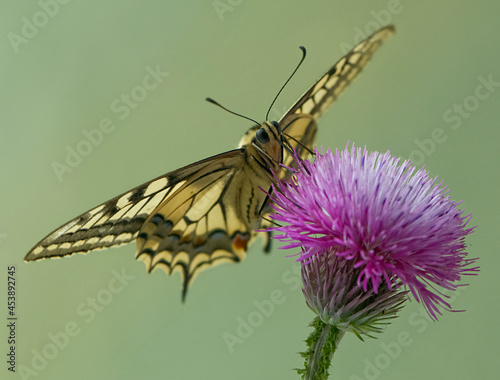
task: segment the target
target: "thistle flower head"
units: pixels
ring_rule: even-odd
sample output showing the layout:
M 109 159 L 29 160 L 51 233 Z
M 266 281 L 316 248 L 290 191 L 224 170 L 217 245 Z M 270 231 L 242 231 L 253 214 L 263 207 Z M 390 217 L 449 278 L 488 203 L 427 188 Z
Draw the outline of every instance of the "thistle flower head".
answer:
M 302 248 L 299 259 L 305 265 L 313 263 L 316 256 L 327 253 L 335 257 L 327 259 L 339 267 L 347 266 L 356 272 L 356 284 L 367 293 L 370 289 L 376 294 L 401 286 L 408 290 L 418 302 L 422 302 L 431 317 L 435 319 L 441 308 L 452 309 L 438 287 L 450 290 L 455 290 L 462 275 L 476 274 L 478 267 L 470 267 L 477 259 L 468 259 L 464 239 L 474 229 L 466 227 L 471 215 L 466 216 L 456 207 L 460 204 L 451 200 L 445 187 L 423 169 L 418 170 L 408 161 L 403 162 L 387 153 L 361 151 L 353 145 L 351 150 L 321 153 L 316 148 L 316 157 L 314 162 L 296 160 L 297 172 L 290 180 L 280 181 L 273 187 L 272 200 L 275 211 L 271 217 L 276 221 L 285 222 L 283 226 L 268 229 L 280 232 L 274 238 L 287 243 L 283 248 Z

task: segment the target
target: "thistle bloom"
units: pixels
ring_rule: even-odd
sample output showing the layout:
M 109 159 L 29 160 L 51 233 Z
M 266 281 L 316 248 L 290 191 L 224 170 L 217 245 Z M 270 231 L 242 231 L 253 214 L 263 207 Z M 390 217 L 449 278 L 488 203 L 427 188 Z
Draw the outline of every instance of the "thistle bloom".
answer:
M 351 150 L 321 153 L 316 148 L 316 157 L 314 162 L 296 160 L 298 169 L 292 180 L 280 181 L 273 188 L 272 198 L 274 210 L 272 217 L 275 221 L 285 222 L 283 226 L 268 229 L 280 232 L 274 238 L 287 243 L 283 248 L 302 248 L 299 259 L 303 265 L 304 291 L 308 304 L 321 316 L 321 308 L 326 311 L 333 301 L 323 297 L 323 306 L 317 306 L 321 297 L 311 295 L 319 290 L 319 286 L 313 287 L 310 273 L 318 273 L 318 263 L 314 264 L 319 255 L 328 254 L 330 264 L 337 260 L 347 262 L 336 266 L 347 265 L 356 276 L 356 283 L 363 291 L 384 294 L 401 286 L 408 290 L 418 302 L 422 302 L 431 317 L 437 319 L 436 314 L 441 314 L 440 308 L 452 309 L 437 287 L 449 290 L 455 290 L 462 275 L 474 274 L 479 268 L 470 266 L 477 260 L 467 258 L 465 238 L 474 229 L 465 227 L 471 218 L 456 207 L 460 204 L 451 200 L 445 187 L 423 169 L 417 170 L 408 160 L 402 163 L 388 152 L 384 154 L 363 152 L 353 145 Z M 329 279 L 323 275 L 322 281 L 340 282 L 339 277 Z M 328 273 L 339 273 L 335 268 Z M 307 265 L 317 265 L 315 269 Z

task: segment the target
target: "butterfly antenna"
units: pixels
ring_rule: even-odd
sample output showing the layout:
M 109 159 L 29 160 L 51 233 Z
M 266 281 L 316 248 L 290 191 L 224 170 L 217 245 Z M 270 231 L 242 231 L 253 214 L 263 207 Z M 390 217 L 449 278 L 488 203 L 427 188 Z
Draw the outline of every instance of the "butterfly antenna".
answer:
M 258 125 L 260 125 L 260 123 L 256 121 L 255 120 L 243 115 L 232 111 L 226 108 L 216 101 L 214 99 L 207 97 L 205 100 L 215 105 L 232 114 L 243 118 L 251 121 Z
M 274 221 L 273 220 L 261 215 L 261 217 L 264 221 L 265 220 L 270 223 L 275 225 L 276 226 L 281 227 L 283 226 L 278 223 Z
M 313 151 L 303 144 L 301 142 L 290 135 L 285 133 L 282 134 L 289 139 L 293 140 L 294 141 L 308 152 L 311 156 L 315 156 L 315 153 Z
M 282 147 L 292 156 L 294 156 L 294 153 L 291 148 L 282 141 L 279 139 L 277 139 L 277 140 Z
M 299 48 L 301 49 L 302 53 L 302 57 L 300 61 L 295 69 L 287 80 L 277 94 L 271 104 L 267 112 L 265 120 L 268 120 L 268 117 L 271 110 L 277 99 L 285 87 L 300 67 L 306 56 L 306 51 L 305 47 L 301 46 Z

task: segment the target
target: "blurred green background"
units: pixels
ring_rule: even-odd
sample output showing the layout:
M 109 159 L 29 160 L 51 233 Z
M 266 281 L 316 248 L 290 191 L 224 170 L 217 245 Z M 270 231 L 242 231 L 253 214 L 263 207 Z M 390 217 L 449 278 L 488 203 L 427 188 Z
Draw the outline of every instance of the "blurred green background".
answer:
M 1 265 L 0 315 L 6 316 L 6 266 L 16 264 L 18 313 L 17 374 L 10 374 L 2 359 L 1 378 L 15 377 L 45 379 L 298 379 L 293 369 L 303 364 L 297 353 L 303 349 L 313 315 L 306 307 L 298 283 L 296 264 L 275 247 L 271 256 L 262 255 L 259 244 L 253 245 L 244 264 L 223 265 L 201 274 L 192 287 L 186 304 L 181 305 L 179 276 L 168 277 L 159 271 L 148 276 L 142 263 L 134 261 L 135 244 L 87 255 L 26 264 L 21 259 L 37 241 L 67 220 L 108 199 L 154 177 L 200 159 L 234 148 L 250 124 L 203 101 L 207 95 L 236 111 L 262 121 L 269 104 L 300 58 L 299 45 L 308 47 L 307 59 L 274 108 L 282 113 L 364 33 L 387 23 L 395 23 L 398 33 L 382 47 L 361 76 L 320 121 L 318 145 L 342 149 L 348 141 L 413 160 L 444 180 L 478 228 L 467 240 L 471 256 L 480 258 L 481 272 L 453 298 L 453 307 L 466 313 L 445 313 L 437 323 L 428 322 L 418 304 L 412 301 L 378 339 L 361 342 L 353 335 L 346 335 L 334 360 L 333 379 L 496 379 L 500 373 L 498 316 L 500 311 L 498 291 L 499 151 L 500 129 L 498 124 L 500 68 L 498 2 L 416 1 L 200 1 L 61 1 L 3 1 L 1 14 L 0 129 L 2 187 L 0 231 Z M 70 171 L 57 176 L 53 168 L 55 161 L 66 165 L 67 146 L 74 149 L 105 118 L 111 119 L 115 127 Z M 240 318 L 247 319 L 277 289 L 286 299 L 230 352 L 223 338 L 225 332 L 236 336 Z M 148 67 L 170 73 L 138 103 L 120 111 L 111 106 L 142 83 Z M 116 272 L 130 276 L 116 294 L 108 292 Z M 0 335 L 3 353 L 7 352 L 7 328 Z M 401 336 L 409 336 L 407 346 L 397 343 Z M 94 297 L 101 297 L 93 310 L 91 304 Z M 62 338 L 66 328 L 75 336 Z

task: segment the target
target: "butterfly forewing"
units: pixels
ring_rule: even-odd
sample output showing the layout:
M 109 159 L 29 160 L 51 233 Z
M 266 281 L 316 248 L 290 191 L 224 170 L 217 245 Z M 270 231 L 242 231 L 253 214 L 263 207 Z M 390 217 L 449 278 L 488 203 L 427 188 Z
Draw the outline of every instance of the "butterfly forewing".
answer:
M 280 120 L 281 136 L 278 128 L 269 122 L 254 126 L 244 135 L 238 149 L 214 156 L 161 176 L 94 208 L 65 224 L 40 241 L 25 257 L 26 261 L 65 256 L 119 245 L 137 240 L 137 258 L 145 262 L 148 272 L 160 267 L 168 273 L 179 271 L 183 279 L 183 299 L 189 285 L 201 270 L 223 262 L 239 262 L 245 257 L 247 247 L 259 233 L 268 238 L 267 234 L 254 232 L 268 222 L 261 218 L 270 212 L 267 195 L 263 190 L 269 190 L 273 181 L 272 172 L 283 177 L 289 176 L 291 172 L 283 169 L 278 165 L 293 166 L 292 157 L 288 150 L 282 150 L 282 143 L 290 150 L 299 150 L 302 158 L 308 157 L 312 151 L 317 130 L 316 121 L 336 99 L 344 89 L 359 73 L 378 46 L 393 33 L 393 27 L 385 27 L 357 45 L 312 86 L 290 109 Z M 256 140 L 256 133 L 261 129 L 267 130 L 268 142 Z
M 129 242 L 135 239 L 139 230 L 148 217 L 150 212 L 160 203 L 165 196 L 169 186 L 167 176 L 162 176 L 110 200 L 92 209 L 70 221 L 54 231 L 34 246 L 26 256 L 25 261 L 31 261 L 45 258 L 66 256 L 76 253 L 83 253 L 94 250 L 116 246 Z
M 94 250 L 116 246 L 135 240 L 140 230 L 153 211 L 173 193 L 179 185 L 195 179 L 197 174 L 216 162 L 227 157 L 238 156 L 242 154 L 240 150 L 235 150 L 203 160 L 154 179 L 112 199 L 90 210 L 58 228 L 34 246 L 26 256 L 25 261 L 31 261 L 45 258 L 66 256 L 76 253 L 83 253 Z
M 288 129 L 304 130 L 308 132 L 300 136 L 300 133 L 295 135 L 296 139 L 299 137 L 300 144 L 295 143 L 295 148 L 302 146 L 301 153 L 302 158 L 307 157 L 307 153 L 303 152 L 312 149 L 316 132 L 316 126 L 312 124 L 311 120 L 317 120 L 325 112 L 326 112 L 351 81 L 355 79 L 374 53 L 382 43 L 394 34 L 394 26 L 388 26 L 379 30 L 357 45 L 340 60 L 334 65 L 307 90 L 302 96 L 285 114 L 279 122 L 282 127 L 284 135 L 288 133 Z M 283 161 L 285 163 L 291 163 L 292 160 L 289 154 L 285 151 Z M 300 118 L 307 119 L 301 122 Z

